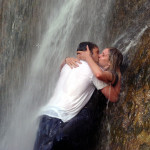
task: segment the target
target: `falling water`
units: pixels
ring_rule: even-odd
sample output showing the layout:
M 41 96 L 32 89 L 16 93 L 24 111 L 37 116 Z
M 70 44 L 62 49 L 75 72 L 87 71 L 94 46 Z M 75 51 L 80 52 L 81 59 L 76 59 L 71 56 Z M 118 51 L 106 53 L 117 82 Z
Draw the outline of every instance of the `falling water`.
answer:
M 110 141 L 111 135 L 110 130 L 111 126 L 109 120 L 108 115 L 106 115 L 106 119 L 107 129 L 108 134 L 107 135 L 107 139 L 106 150 L 110 150 L 110 147 L 109 147 L 111 140 Z M 107 102 L 106 111 L 107 113 L 108 109 L 109 100 Z
M 38 115 L 38 111 L 40 107 L 46 104 L 52 93 L 57 79 L 59 75 L 59 69 L 61 62 L 65 57 L 70 56 L 75 56 L 76 52 L 76 48 L 80 41 L 92 41 L 99 45 L 100 47 L 104 48 L 103 41 L 103 36 L 106 31 L 105 29 L 111 8 L 112 4 L 111 0 L 92 0 L 94 1 L 88 0 L 84 1 L 78 0 L 63 0 L 65 1 L 58 2 L 59 10 L 56 3 L 56 8 L 52 8 L 52 5 L 46 8 L 52 9 L 51 14 L 47 14 L 48 18 L 47 25 L 45 25 L 46 30 L 45 33 L 41 39 L 41 42 L 36 45 L 38 45 L 32 57 L 32 63 L 27 64 L 28 68 L 28 72 L 26 72 L 27 75 L 25 76 L 23 84 L 19 86 L 19 90 L 15 90 L 15 87 L 9 88 L 10 94 L 8 99 L 2 101 L 7 101 L 7 109 L 6 113 L 1 121 L 0 134 L 0 150 L 32 150 L 38 125 L 37 119 Z
M 141 30 L 136 32 L 135 30 L 135 35 L 131 40 L 131 37 L 130 36 L 134 34 L 129 34 L 128 32 L 124 33 L 123 33 L 118 37 L 113 44 L 113 45 L 117 45 L 122 51 L 124 56 L 126 54 L 127 54 L 130 48 L 136 46 L 140 39 L 143 34 L 148 27 L 148 25 L 143 26 L 145 27 L 140 27 L 140 29 L 138 30 Z M 120 40 L 121 40 L 123 41 L 119 43 Z M 137 31 L 137 28 L 136 29 Z M 123 45 L 125 46 L 122 46 Z

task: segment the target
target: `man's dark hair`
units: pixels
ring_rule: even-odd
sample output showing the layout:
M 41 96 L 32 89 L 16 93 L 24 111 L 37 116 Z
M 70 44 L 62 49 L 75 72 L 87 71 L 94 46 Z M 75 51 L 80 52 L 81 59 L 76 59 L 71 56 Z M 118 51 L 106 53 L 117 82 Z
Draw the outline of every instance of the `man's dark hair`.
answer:
M 91 53 L 92 54 L 93 54 L 93 50 L 94 48 L 98 48 L 99 47 L 95 44 L 91 42 L 81 42 L 78 47 L 77 50 L 78 51 L 86 51 L 88 49 L 86 48 L 88 44 L 89 49 Z

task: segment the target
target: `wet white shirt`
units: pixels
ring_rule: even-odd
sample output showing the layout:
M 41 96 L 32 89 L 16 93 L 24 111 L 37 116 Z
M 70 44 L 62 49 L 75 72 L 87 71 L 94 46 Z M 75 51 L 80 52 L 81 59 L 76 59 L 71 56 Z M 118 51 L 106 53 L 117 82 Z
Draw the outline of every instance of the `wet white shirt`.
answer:
M 93 93 L 95 89 L 95 87 L 93 83 L 94 82 L 98 89 L 102 89 L 108 85 L 94 77 L 92 72 L 90 68 L 86 62 L 81 60 L 82 64 L 79 64 L 79 67 L 71 69 L 68 65 L 66 65 L 62 68 L 59 79 L 58 81 L 53 95 L 46 106 L 42 108 L 42 114 L 61 119 L 64 122 L 66 122 L 78 114 L 81 109 L 86 105 Z

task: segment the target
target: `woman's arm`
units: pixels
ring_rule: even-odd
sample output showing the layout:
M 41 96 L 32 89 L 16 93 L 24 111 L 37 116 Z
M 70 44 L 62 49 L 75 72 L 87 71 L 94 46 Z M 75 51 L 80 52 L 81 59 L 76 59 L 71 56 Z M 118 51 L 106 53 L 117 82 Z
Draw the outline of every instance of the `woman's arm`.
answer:
M 100 67 L 100 66 L 97 65 L 91 56 L 87 55 L 86 58 L 86 60 L 90 67 L 93 73 L 98 79 L 103 81 L 107 83 L 109 83 L 113 81 L 113 77 L 111 72 L 107 71 L 103 71 Z
M 102 94 L 103 93 L 107 99 L 109 99 L 109 101 L 113 102 L 117 102 L 119 97 L 121 85 L 121 74 L 119 70 L 118 73 L 118 81 L 116 85 L 114 86 L 111 85 L 106 87 L 102 89 L 101 90 Z
M 92 57 L 89 49 L 87 45 L 87 51 L 79 51 L 77 52 L 78 56 L 79 59 L 84 60 L 88 63 L 93 73 L 98 79 L 103 81 L 107 83 L 113 82 L 114 78 L 112 73 L 108 71 L 103 71 L 100 67 L 93 59 Z
M 66 59 L 64 59 L 60 66 L 60 71 L 61 71 L 63 67 L 66 63 Z
M 111 85 L 106 87 L 102 89 L 101 90 L 101 91 L 108 100 L 109 98 L 109 101 L 113 102 L 117 102 L 119 97 L 120 91 L 120 83 L 119 81 L 115 87 L 114 87 Z
M 80 60 L 78 58 L 70 57 L 66 57 L 62 63 L 60 67 L 60 71 L 66 63 L 67 64 L 69 65 L 71 69 L 78 67 L 80 66 L 77 64 L 81 64 Z

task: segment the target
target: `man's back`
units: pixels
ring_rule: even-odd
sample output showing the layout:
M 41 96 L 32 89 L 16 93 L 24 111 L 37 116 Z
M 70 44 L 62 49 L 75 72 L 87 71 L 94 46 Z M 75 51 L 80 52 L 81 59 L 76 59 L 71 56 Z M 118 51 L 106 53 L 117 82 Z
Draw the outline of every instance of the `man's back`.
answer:
M 94 91 L 95 88 L 92 82 L 93 74 L 91 70 L 86 62 L 82 61 L 82 65 L 81 63 L 78 68 L 71 69 L 68 65 L 66 65 L 62 68 L 59 79 L 58 81 L 53 95 L 46 107 L 44 107 L 44 114 L 54 117 L 62 119 L 64 122 L 69 120 L 77 114 L 85 105 L 89 100 Z

